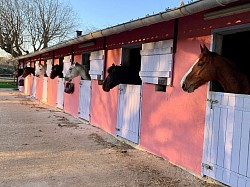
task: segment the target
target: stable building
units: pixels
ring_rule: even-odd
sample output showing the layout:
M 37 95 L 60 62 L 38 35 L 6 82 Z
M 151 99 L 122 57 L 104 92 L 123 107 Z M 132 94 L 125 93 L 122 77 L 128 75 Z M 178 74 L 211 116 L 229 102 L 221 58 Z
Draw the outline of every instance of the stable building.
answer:
M 182 90 L 180 83 L 182 78 L 197 59 L 200 52 L 200 45 L 204 44 L 211 50 L 231 60 L 236 62 L 236 66 L 247 74 L 249 68 L 248 47 L 250 43 L 250 4 L 248 0 L 208 0 L 204 1 L 196 1 L 185 6 L 163 12 L 90 33 L 24 56 L 18 57 L 20 68 L 28 66 L 35 67 L 35 63 L 46 64 L 47 76 L 37 78 L 29 75 L 24 82 L 24 94 L 31 95 L 52 106 L 57 107 L 77 117 L 81 118 L 113 135 L 121 137 L 132 142 L 142 148 L 196 174 L 208 176 L 228 185 L 241 187 L 250 185 L 249 122 L 250 114 L 250 96 L 236 93 L 225 93 L 218 83 L 213 81 L 199 88 L 194 93 L 187 93 Z M 139 70 L 139 75 L 142 81 L 141 85 L 120 84 L 106 93 L 103 89 L 103 82 L 108 75 L 107 69 L 113 64 L 132 67 Z M 52 80 L 49 76 L 52 66 L 58 64 L 63 65 L 63 76 L 68 70 L 72 62 L 77 62 L 89 66 L 89 73 L 92 80 L 81 80 L 81 77 L 77 77 L 72 80 L 74 84 L 74 92 L 70 94 L 64 92 L 64 77 L 58 77 Z

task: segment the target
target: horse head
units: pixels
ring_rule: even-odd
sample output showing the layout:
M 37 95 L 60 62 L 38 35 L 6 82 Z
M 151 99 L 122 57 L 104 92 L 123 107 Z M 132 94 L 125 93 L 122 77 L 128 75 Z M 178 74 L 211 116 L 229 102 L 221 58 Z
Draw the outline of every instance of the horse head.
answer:
M 193 65 L 189 70 L 184 76 L 182 79 L 181 84 L 181 86 L 184 91 L 189 93 L 194 92 L 195 88 L 196 89 L 209 81 L 217 79 L 216 78 L 217 69 L 216 68 L 213 61 L 213 57 L 214 57 L 216 53 L 210 52 L 207 47 L 203 44 L 203 47 L 200 45 L 201 52 L 198 58 Z
M 29 67 L 25 67 L 23 71 L 22 77 L 24 77 L 24 78 L 31 74 L 35 75 L 35 68 Z
M 39 64 L 37 66 L 36 64 L 35 72 L 35 76 L 39 77 L 41 75 L 45 75 L 46 74 L 46 70 L 43 65 Z
M 23 69 L 16 69 L 13 73 L 14 76 L 17 77 L 22 76 L 23 72 Z
M 63 77 L 63 72 L 62 74 L 63 68 L 63 66 L 61 65 L 56 64 L 58 65 L 53 65 L 52 68 L 50 76 L 51 79 L 53 79 L 58 76 L 61 77 Z
M 104 81 L 103 86 L 103 90 L 107 92 L 111 91 L 109 90 L 120 84 L 128 84 L 139 85 L 141 84 L 141 80 L 139 75 L 139 71 L 135 69 L 128 66 L 119 66 L 112 64 L 112 66 L 108 68 L 108 75 Z
M 67 81 L 71 81 L 74 78 L 78 76 L 80 76 L 85 80 L 89 80 L 91 79 L 87 69 L 87 66 L 79 64 L 78 62 L 74 63 L 70 66 L 70 67 L 68 71 L 65 76 L 65 80 Z
M 119 74 L 120 70 L 120 67 L 122 66 L 117 66 L 113 64 L 111 64 L 113 65 L 109 67 L 107 71 L 108 72 L 108 76 L 105 79 L 103 85 L 103 90 L 107 92 L 108 92 L 113 88 L 121 83 Z

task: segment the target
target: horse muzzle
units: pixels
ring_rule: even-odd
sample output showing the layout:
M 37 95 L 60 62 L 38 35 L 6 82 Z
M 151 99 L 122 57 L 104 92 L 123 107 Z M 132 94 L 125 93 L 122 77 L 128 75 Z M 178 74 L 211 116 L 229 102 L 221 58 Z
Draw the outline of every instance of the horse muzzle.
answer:
M 184 91 L 189 93 L 194 92 L 195 88 L 193 84 L 187 85 L 184 83 L 182 84 L 182 88 Z

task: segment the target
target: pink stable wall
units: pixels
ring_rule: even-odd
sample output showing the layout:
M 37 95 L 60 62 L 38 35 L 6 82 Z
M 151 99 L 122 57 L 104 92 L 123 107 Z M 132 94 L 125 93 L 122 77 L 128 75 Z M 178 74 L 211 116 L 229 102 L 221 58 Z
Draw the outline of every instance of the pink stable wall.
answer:
M 79 100 L 80 88 L 80 83 L 81 77 L 79 76 L 72 80 L 72 83 L 74 83 L 74 92 L 71 94 L 64 93 L 64 111 L 76 117 L 78 117 Z M 75 56 L 74 57 L 74 61 L 77 62 L 81 63 L 82 61 L 82 55 L 77 55 Z
M 36 78 L 36 97 L 38 100 L 42 100 L 43 85 L 43 78 L 44 76 L 43 75 Z M 41 64 L 44 65 L 44 61 L 41 61 Z
M 52 80 L 49 76 L 51 75 L 48 75 L 48 84 L 47 99 L 47 103 L 52 106 L 55 107 L 56 107 L 57 100 L 58 84 L 58 77 L 57 77 L 53 79 Z M 57 58 L 58 59 L 54 59 L 54 65 L 59 64 L 59 59 Z
M 33 74 L 31 74 L 26 77 L 28 77 L 27 86 L 27 95 L 30 95 L 32 90 L 33 78 Z
M 177 51 L 175 55 L 174 66 L 173 83 L 173 87 L 168 87 L 166 92 L 154 92 L 154 85 L 150 84 L 143 84 L 142 107 L 141 135 L 140 146 L 147 150 L 165 158 L 173 163 L 186 168 L 198 174 L 201 174 L 201 168 L 203 147 L 204 133 L 205 114 L 207 90 L 207 85 L 202 86 L 193 93 L 187 93 L 183 91 L 180 86 L 180 82 L 182 78 L 197 58 L 200 53 L 199 45 L 204 43 L 210 49 L 211 37 L 211 29 L 230 26 L 236 24 L 241 24 L 250 20 L 250 16 L 246 16 L 246 14 L 236 15 L 229 17 L 207 21 L 203 21 L 203 14 L 201 13 L 195 15 L 182 18 L 179 19 L 179 27 L 178 34 Z
M 90 119 L 90 123 L 101 128 L 106 131 L 110 133 L 115 135 L 116 134 L 116 130 L 117 110 L 118 104 L 117 100 L 118 96 L 118 87 L 113 88 L 110 92 L 104 92 L 101 85 L 98 85 L 98 81 L 93 79 L 92 84 L 92 88 L 91 105 L 90 114 L 91 118 Z M 114 62 L 114 64 L 119 65 L 121 60 L 121 50 L 120 48 L 118 49 L 108 50 L 107 53 L 107 57 L 106 71 Z M 104 76 L 106 77 L 107 75 L 107 71 Z

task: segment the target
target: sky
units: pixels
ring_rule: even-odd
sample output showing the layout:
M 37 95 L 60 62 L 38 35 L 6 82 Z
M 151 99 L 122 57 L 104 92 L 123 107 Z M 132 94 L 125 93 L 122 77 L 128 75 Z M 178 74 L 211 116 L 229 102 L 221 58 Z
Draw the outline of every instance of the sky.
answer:
M 145 17 L 146 15 L 150 15 L 165 11 L 170 8 L 171 9 L 177 7 L 179 7 L 182 0 L 58 0 L 71 6 L 76 13 L 78 18 L 79 24 L 79 28 L 76 30 L 81 30 L 86 34 L 91 32 L 120 24 L 141 18 Z M 0 49 L 0 56 L 5 56 L 6 54 Z M 188 4 L 188 2 L 193 0 L 183 0 L 184 4 Z M 70 35 L 70 38 L 75 36 L 75 32 Z
M 68 3 L 71 4 L 72 8 L 78 14 L 80 26 L 79 30 L 84 30 L 87 26 L 87 28 L 104 29 L 108 27 L 117 25 L 123 23 L 128 22 L 133 19 L 134 20 L 144 17 L 148 14 L 150 15 L 158 13 L 164 11 L 168 8 L 180 7 L 181 0 L 64 0 Z M 190 0 L 183 0 L 186 5 Z

